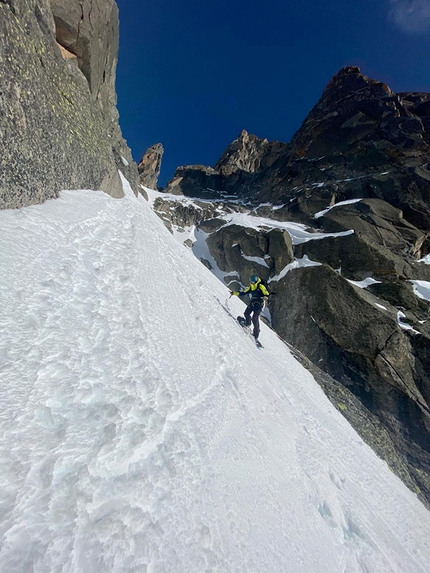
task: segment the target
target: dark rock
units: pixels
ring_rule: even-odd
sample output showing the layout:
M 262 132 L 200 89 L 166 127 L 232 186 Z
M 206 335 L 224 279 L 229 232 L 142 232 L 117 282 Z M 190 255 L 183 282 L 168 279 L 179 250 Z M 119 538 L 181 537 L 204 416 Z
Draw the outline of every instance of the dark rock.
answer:
M 264 262 L 264 258 L 268 251 L 268 243 L 267 238 L 258 231 L 244 227 L 233 225 L 223 227 L 208 237 L 207 241 L 211 254 L 215 259 L 219 268 L 223 271 L 230 272 L 239 271 L 244 285 L 252 274 L 257 274 L 263 278 L 268 278 L 269 266 Z M 261 260 L 260 264 L 254 260 L 257 259 Z
M 343 205 L 332 209 L 317 220 L 327 232 L 340 232 L 353 230 L 354 234 L 338 238 L 328 237 L 319 241 L 312 241 L 299 245 L 296 250 L 297 256 L 302 257 L 305 253 L 310 259 L 328 264 L 335 269 L 341 269 L 343 275 L 350 279 L 361 280 L 370 276 L 379 280 L 395 280 L 399 277 L 430 279 L 430 268 L 426 266 L 419 268 L 415 265 L 416 256 L 421 254 L 426 235 L 405 220 L 400 210 L 382 200 L 374 199 L 367 199 L 351 204 Z
M 289 273 L 276 284 L 277 296 L 271 300 L 270 308 L 274 327 L 282 338 L 301 350 L 309 359 L 352 391 L 370 412 L 378 416 L 390 431 L 397 449 L 408 462 L 409 470 L 414 476 L 420 475 L 419 485 L 429 500 L 430 489 L 429 442 L 428 437 L 430 413 L 426 399 L 429 392 L 429 375 L 423 373 L 423 364 L 428 364 L 428 351 L 422 354 L 419 368 L 413 352 L 414 345 L 407 332 L 401 330 L 396 321 L 396 313 L 390 308 L 383 310 L 377 307 L 369 294 L 351 285 L 337 273 L 324 266 L 299 269 Z
M 244 129 L 237 139 L 230 144 L 213 168 L 199 165 L 184 166 L 177 169 L 173 178 L 167 185 L 165 191 L 176 194 L 182 194 L 193 197 L 201 197 L 219 199 L 226 199 L 251 193 L 256 179 L 255 175 L 262 170 L 271 168 L 283 155 L 288 146 L 278 141 L 270 142 L 266 139 L 260 139 L 254 135 L 249 135 Z
M 410 115 L 387 85 L 362 75 L 358 67 L 352 66 L 343 69 L 330 80 L 319 101 L 310 113 L 299 130 L 292 139 L 295 156 L 304 156 L 317 157 L 338 152 L 348 151 L 350 146 L 371 135 L 378 140 L 391 132 L 387 129 L 383 135 L 381 130 L 383 122 L 387 123 L 389 119 L 398 119 Z
M 219 218 L 212 218 L 214 219 L 209 219 L 201 221 L 199 224 L 199 229 L 207 233 L 212 233 L 220 228 L 226 224 L 227 222 L 226 220 Z
M 283 231 L 279 229 L 274 229 L 265 234 L 268 241 L 268 249 L 267 253 L 270 257 L 271 261 L 271 269 L 270 276 L 278 275 L 286 266 L 294 261 L 294 251 L 291 236 L 287 231 Z
M 397 280 L 395 281 L 376 283 L 369 286 L 368 291 L 378 297 L 383 303 L 386 302 L 394 307 L 406 309 L 410 312 L 407 314 L 412 313 L 416 317 L 415 322 L 421 320 L 426 320 L 429 316 L 429 306 L 427 302 L 419 298 L 414 294 L 412 286 L 410 282 L 405 280 Z
M 222 186 L 219 172 L 212 168 L 199 165 L 187 166 L 178 167 L 172 180 L 167 185 L 165 189 L 165 193 L 170 193 L 178 195 L 186 195 L 191 197 L 210 198 L 217 198 L 221 197 Z

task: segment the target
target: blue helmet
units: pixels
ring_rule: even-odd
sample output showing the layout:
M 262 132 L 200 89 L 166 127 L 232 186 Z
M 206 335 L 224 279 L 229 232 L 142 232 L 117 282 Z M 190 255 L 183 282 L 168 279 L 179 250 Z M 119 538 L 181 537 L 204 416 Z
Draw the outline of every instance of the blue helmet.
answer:
M 256 275 L 252 275 L 250 278 L 250 283 L 254 284 L 255 283 L 259 280 L 259 277 Z

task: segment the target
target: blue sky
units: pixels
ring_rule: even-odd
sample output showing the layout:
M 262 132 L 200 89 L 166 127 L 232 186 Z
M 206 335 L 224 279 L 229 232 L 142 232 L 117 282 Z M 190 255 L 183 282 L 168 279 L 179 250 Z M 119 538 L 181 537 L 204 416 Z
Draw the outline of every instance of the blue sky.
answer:
M 395 91 L 430 91 L 430 0 L 259 0 L 117 0 L 120 16 L 120 48 L 117 75 L 118 106 L 122 131 L 138 162 L 149 145 L 161 142 L 165 149 L 160 184 L 164 185 L 172 177 L 177 166 L 187 164 L 213 165 L 226 147 L 244 129 L 263 138 L 289 141 L 318 99 L 330 78 L 344 65 L 358 65 L 364 74 L 387 83 Z

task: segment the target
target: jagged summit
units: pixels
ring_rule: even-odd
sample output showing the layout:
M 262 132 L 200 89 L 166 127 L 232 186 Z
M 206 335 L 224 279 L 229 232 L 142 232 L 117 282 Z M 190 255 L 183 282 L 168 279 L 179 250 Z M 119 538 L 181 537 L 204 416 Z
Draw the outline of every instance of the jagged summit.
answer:
M 291 141 L 296 156 L 317 157 L 324 155 L 337 153 L 347 153 L 361 145 L 377 146 L 388 151 L 389 144 L 395 145 L 400 149 L 423 148 L 424 130 L 419 118 L 413 114 L 410 108 L 403 105 L 401 98 L 393 92 L 386 84 L 362 75 L 359 68 L 350 66 L 341 70 L 331 79 L 318 102 L 311 111 Z
M 229 167 L 232 169 L 240 169 L 247 172 L 253 172 L 258 171 L 261 167 L 261 163 L 262 157 L 266 154 L 269 143 L 267 139 L 260 139 L 254 135 L 249 135 L 246 130 L 242 130 L 237 139 L 233 141 L 227 149 L 223 153 L 218 161 L 214 166 L 214 169 L 222 171 Z

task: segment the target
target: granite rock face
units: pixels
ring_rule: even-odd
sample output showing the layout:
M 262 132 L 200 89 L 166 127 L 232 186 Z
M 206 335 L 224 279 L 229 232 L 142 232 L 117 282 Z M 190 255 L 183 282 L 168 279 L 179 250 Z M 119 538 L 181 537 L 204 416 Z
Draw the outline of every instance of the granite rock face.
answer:
M 157 189 L 158 179 L 160 173 L 161 165 L 164 149 L 161 143 L 158 143 L 148 148 L 142 158 L 142 159 L 138 165 L 139 178 L 140 184 L 150 189 Z
M 116 197 L 122 196 L 122 188 L 117 169 L 122 170 L 133 186 L 137 189 L 137 170 L 119 127 L 114 84 L 118 45 L 118 12 L 114 0 L 51 0 L 12 0 L 0 3 L 0 137 L 2 143 L 2 153 L 0 159 L 0 207 L 15 208 L 56 197 L 61 189 L 100 189 Z
M 330 80 L 322 95 L 290 143 L 270 142 L 242 132 L 213 167 L 187 166 L 179 168 L 166 189 L 190 197 L 211 199 L 218 224 L 207 226 L 203 214 L 195 224 L 207 233 L 206 244 L 225 283 L 233 289 L 246 285 L 251 274 L 259 274 L 277 294 L 269 299 L 272 326 L 278 334 L 334 380 L 339 394 L 341 387 L 359 401 L 361 414 L 348 417 L 376 450 L 426 503 L 430 504 L 430 303 L 416 295 L 417 281 L 430 291 L 430 93 L 393 93 L 387 85 L 362 75 L 356 66 L 343 69 Z M 308 233 L 304 239 L 292 239 L 281 225 L 286 222 L 300 224 Z M 382 441 L 372 432 L 364 431 L 360 419 L 377 421 L 388 439 Z M 249 216 L 249 226 L 241 215 L 241 225 L 231 223 L 231 213 L 238 211 Z
M 430 226 L 430 94 L 416 93 L 394 94 L 387 85 L 360 74 L 359 68 L 352 66 L 343 69 L 330 80 L 320 100 L 312 110 L 290 143 L 270 142 L 242 133 L 227 149 L 214 167 L 192 166 L 180 167 L 166 189 L 176 188 L 176 192 L 191 196 L 211 195 L 221 197 L 230 194 L 258 203 L 269 202 L 279 207 L 278 216 L 304 222 L 328 205 L 356 198 L 380 198 L 400 209 L 409 222 L 420 229 L 427 230 Z
M 182 166 L 177 169 L 173 178 L 167 185 L 165 191 L 171 193 L 199 197 L 210 197 L 225 198 L 230 192 L 236 195 L 245 197 L 254 196 L 253 185 L 260 186 L 259 182 L 260 174 L 266 170 L 270 170 L 291 148 L 287 145 L 278 141 L 270 142 L 266 139 L 261 139 L 243 130 L 236 139 L 227 148 L 213 168 L 199 165 Z

